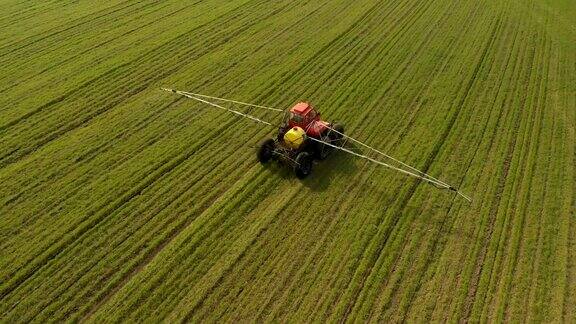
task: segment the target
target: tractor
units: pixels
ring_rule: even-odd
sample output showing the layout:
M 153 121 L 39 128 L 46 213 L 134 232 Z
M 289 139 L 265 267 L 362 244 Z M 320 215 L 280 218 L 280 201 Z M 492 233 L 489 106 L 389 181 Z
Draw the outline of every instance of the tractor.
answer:
M 321 120 L 320 115 L 310 103 L 306 102 L 300 102 L 291 108 L 285 116 L 282 125 L 278 128 L 278 133 L 275 139 L 269 138 L 262 142 L 257 153 L 258 160 L 263 164 L 268 163 L 271 159 L 286 163 L 292 166 L 297 177 L 302 179 L 308 176 L 312 171 L 313 160 L 325 160 L 333 150 L 334 146 L 340 146 L 344 136 L 344 129 L 342 125 L 335 123 L 330 123 Z
M 294 168 L 297 178 L 305 178 L 311 173 L 314 160 L 324 160 L 333 149 L 338 150 L 429 183 L 440 189 L 445 189 L 455 192 L 469 202 L 473 200 L 453 186 L 431 176 L 358 140 L 344 134 L 344 129 L 342 125 L 325 122 L 320 119 L 320 115 L 308 102 L 300 102 L 286 112 L 275 139 L 267 139 L 260 145 L 257 154 L 259 160 L 263 165 L 273 159 L 289 163 Z M 171 92 L 228 112 L 267 126 L 275 127 L 273 123 L 234 109 L 228 108 L 207 99 L 216 100 L 254 108 L 264 109 L 279 112 L 285 111 L 277 108 L 253 104 L 229 99 L 165 88 L 161 89 Z M 367 153 L 355 151 L 346 146 L 346 141 L 351 141 L 363 148 Z M 372 157 L 367 155 L 372 151 Z

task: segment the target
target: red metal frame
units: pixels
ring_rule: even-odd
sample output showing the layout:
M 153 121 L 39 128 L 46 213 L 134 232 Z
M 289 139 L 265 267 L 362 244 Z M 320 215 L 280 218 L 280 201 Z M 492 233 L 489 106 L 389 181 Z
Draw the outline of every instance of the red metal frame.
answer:
M 315 138 L 319 138 L 324 131 L 329 128 L 329 124 L 325 122 L 320 119 L 320 114 L 316 112 L 313 106 L 306 102 L 300 102 L 290 109 L 290 115 L 288 119 L 288 124 L 291 128 L 297 126 L 303 128 L 306 132 L 307 135 Z

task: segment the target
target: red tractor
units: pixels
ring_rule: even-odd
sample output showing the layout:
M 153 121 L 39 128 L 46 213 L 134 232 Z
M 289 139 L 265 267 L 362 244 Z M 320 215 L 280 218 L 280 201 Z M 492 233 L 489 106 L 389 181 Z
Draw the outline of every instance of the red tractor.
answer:
M 279 127 L 278 134 L 276 139 L 267 139 L 261 145 L 258 151 L 258 158 L 261 163 L 266 163 L 273 159 L 285 162 L 293 166 L 295 173 L 298 178 L 304 178 L 312 172 L 313 159 L 322 160 L 328 157 L 333 149 L 332 145 L 339 146 L 344 136 L 344 129 L 342 125 L 325 122 L 320 119 L 320 113 L 315 110 L 313 106 L 306 102 L 300 102 L 291 108 L 289 112 L 284 119 L 283 125 Z
M 304 178 L 311 173 L 314 159 L 325 159 L 334 148 L 357 157 L 416 178 L 429 183 L 440 189 L 445 189 L 455 192 L 471 203 L 472 199 L 454 187 L 425 173 L 366 144 L 344 134 L 343 126 L 322 121 L 319 114 L 309 103 L 301 102 L 290 109 L 289 114 L 285 115 L 284 121 L 280 127 L 276 139 L 268 139 L 262 143 L 258 151 L 258 158 L 261 163 L 268 163 L 272 158 L 290 163 L 294 168 L 297 177 Z M 279 112 L 284 110 L 206 95 L 164 88 L 162 89 L 197 101 L 242 117 L 269 126 L 274 124 L 246 113 L 233 109 L 227 108 L 208 99 Z M 345 146 L 347 139 L 363 147 L 369 153 L 356 152 Z M 372 157 L 367 156 L 371 151 Z

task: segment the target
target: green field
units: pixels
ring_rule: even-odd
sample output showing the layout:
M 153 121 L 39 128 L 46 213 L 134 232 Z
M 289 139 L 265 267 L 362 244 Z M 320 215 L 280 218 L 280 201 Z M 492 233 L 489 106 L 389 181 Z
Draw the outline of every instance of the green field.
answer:
M 352 0 L 60 1 L 0 0 L 0 323 L 61 321 L 274 322 L 345 321 L 419 322 L 450 321 L 576 322 L 576 3 L 571 0 L 385 0 Z M 307 99 L 329 120 L 342 121 L 348 134 L 456 186 L 473 198 L 471 205 L 454 194 L 341 152 L 315 165 L 313 176 L 298 181 L 289 169 L 276 164 L 261 166 L 255 157 L 255 146 L 276 131 L 159 89 L 168 87 L 283 108 Z M 264 119 L 276 121 L 274 113 L 243 109 Z

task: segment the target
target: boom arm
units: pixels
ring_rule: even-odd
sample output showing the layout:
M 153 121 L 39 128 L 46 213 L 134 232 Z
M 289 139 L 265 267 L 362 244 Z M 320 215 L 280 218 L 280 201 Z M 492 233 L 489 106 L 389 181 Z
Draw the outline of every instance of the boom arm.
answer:
M 469 202 L 472 202 L 471 198 L 460 191 L 456 188 L 421 171 L 366 144 L 344 134 L 339 132 L 333 128 L 329 128 L 331 132 L 335 132 L 344 137 L 378 154 L 399 164 L 408 169 L 407 170 L 353 151 L 342 146 L 338 146 L 328 142 L 311 137 L 307 138 L 313 141 L 318 142 L 333 148 L 350 154 L 404 174 L 424 181 L 434 185 L 440 189 L 446 189 L 454 192 Z M 202 98 L 214 99 L 248 106 L 277 111 L 282 111 L 279 109 L 246 103 L 238 101 L 198 94 L 171 89 L 166 88 L 162 88 L 162 90 L 174 93 L 206 104 L 211 106 L 237 115 L 268 126 L 274 126 L 272 123 L 233 109 L 227 108 Z

